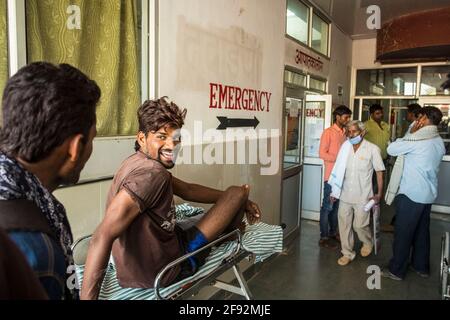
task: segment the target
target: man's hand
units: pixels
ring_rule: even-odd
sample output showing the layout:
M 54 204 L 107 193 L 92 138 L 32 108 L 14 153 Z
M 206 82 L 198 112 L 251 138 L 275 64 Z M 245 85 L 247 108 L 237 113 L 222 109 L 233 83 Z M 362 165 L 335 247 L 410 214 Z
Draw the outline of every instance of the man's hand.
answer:
M 261 216 L 261 212 L 257 204 L 253 202 L 250 200 L 248 200 L 246 204 L 246 206 L 245 210 L 247 219 L 250 225 L 254 224 L 260 221 Z
M 378 194 L 376 195 L 375 195 L 368 200 L 374 200 L 376 204 L 379 204 L 381 200 L 382 196 L 383 195 Z
M 411 129 L 410 132 L 411 134 L 416 132 L 425 126 L 423 119 L 423 116 L 422 116 L 416 120 L 414 125 Z

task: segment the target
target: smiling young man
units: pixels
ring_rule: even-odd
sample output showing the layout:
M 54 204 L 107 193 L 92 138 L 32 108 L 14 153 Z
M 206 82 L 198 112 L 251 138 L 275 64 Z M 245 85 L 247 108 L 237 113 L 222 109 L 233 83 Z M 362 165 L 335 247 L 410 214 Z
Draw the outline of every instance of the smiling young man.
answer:
M 181 138 L 179 132 L 184 123 L 186 112 L 173 103 L 162 98 L 145 102 L 138 110 L 139 128 L 136 145 L 136 153 L 124 161 L 115 176 L 109 192 L 105 217 L 95 232 L 90 245 L 85 270 L 82 291 L 82 299 L 94 299 L 98 298 L 104 274 L 111 252 L 116 266 L 118 281 L 121 286 L 127 288 L 152 288 L 157 274 L 167 264 L 185 254 L 194 251 L 217 238 L 223 233 L 240 227 L 245 212 L 249 222 L 254 224 L 260 217 L 260 211 L 257 205 L 248 199 L 249 189 L 248 185 L 229 187 L 225 192 L 198 185 L 185 182 L 172 176 L 168 169 L 174 168 L 176 153 L 180 146 Z M 194 202 L 214 204 L 196 225 L 184 231 L 176 224 L 173 194 L 185 200 Z M 162 281 L 162 285 L 166 286 L 194 274 L 205 261 L 208 250 L 186 261 L 179 267 L 173 268 Z

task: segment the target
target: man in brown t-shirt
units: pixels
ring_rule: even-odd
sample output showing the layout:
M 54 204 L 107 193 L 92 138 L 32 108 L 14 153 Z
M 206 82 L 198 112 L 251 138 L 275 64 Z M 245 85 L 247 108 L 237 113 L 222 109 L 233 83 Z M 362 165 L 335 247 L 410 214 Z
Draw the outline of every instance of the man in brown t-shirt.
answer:
M 248 199 L 249 185 L 229 187 L 225 192 L 198 185 L 185 182 L 172 176 L 168 170 L 174 166 L 176 154 L 181 142 L 179 131 L 184 123 L 186 110 L 181 110 L 173 103 L 162 99 L 147 101 L 138 109 L 139 131 L 136 144 L 136 153 L 124 161 L 115 176 L 108 197 L 105 217 L 96 230 L 91 241 L 86 264 L 81 295 L 81 299 L 97 299 L 111 251 L 116 266 L 119 283 L 122 287 L 141 288 L 152 288 L 157 274 L 165 265 L 185 254 L 197 250 L 223 233 L 234 230 L 240 226 L 245 212 L 249 223 L 254 223 L 260 219 L 261 214 L 257 205 Z M 174 194 L 187 201 L 214 204 L 196 225 L 186 230 L 181 229 L 176 223 L 173 198 Z M 195 273 L 204 262 L 208 252 L 206 251 L 188 260 L 180 266 L 171 270 L 162 281 L 162 285 L 168 285 Z

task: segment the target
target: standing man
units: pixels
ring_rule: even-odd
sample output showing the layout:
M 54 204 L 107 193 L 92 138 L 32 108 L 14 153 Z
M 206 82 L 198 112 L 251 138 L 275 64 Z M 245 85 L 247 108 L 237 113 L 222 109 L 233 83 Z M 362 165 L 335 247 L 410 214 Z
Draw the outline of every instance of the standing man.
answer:
M 337 244 L 330 239 L 334 239 L 339 242 L 339 236 L 337 231 L 338 223 L 337 219 L 338 201 L 332 202 L 330 198 L 331 190 L 331 186 L 327 183 L 337 157 L 337 155 L 341 146 L 346 140 L 346 135 L 345 126 L 349 121 L 352 114 L 351 110 L 347 107 L 343 105 L 337 107 L 333 113 L 334 119 L 334 124 L 329 128 L 324 131 L 321 137 L 319 153 L 320 158 L 324 161 L 325 170 L 324 179 L 324 186 L 322 206 L 320 212 L 320 235 L 319 246 L 328 248 L 337 249 Z
M 420 116 L 421 116 L 421 112 L 422 108 L 419 104 L 415 103 L 414 103 L 407 106 L 407 112 L 406 119 L 410 124 L 407 131 L 405 135 L 405 137 L 411 134 L 411 130 Z M 394 232 L 395 218 L 396 220 L 395 213 L 391 220 L 390 224 L 381 226 L 381 231 L 386 232 Z
M 389 124 L 383 121 L 382 121 L 384 114 L 382 105 L 377 104 L 373 104 L 370 108 L 370 116 L 369 120 L 365 122 L 365 125 L 367 132 L 365 136 L 365 139 L 379 147 L 383 161 L 386 163 L 387 157 L 387 147 L 389 143 L 390 139 L 390 131 Z
M 338 212 L 339 229 L 341 238 L 342 257 L 337 260 L 339 265 L 344 266 L 348 264 L 354 259 L 356 255 L 354 251 L 354 239 L 353 230 L 357 233 L 358 237 L 363 243 L 360 253 L 362 257 L 366 257 L 370 255 L 372 251 L 372 236 L 370 228 L 370 213 L 365 211 L 364 206 L 372 199 L 378 204 L 382 196 L 383 188 L 383 172 L 385 169 L 381 156 L 379 148 L 372 143 L 364 139 L 365 131 L 364 124 L 360 121 L 355 120 L 350 122 L 347 126 L 349 140 L 343 144 L 337 158 L 335 166 L 331 174 L 330 181 L 332 188 L 332 197 L 340 200 Z M 374 195 L 372 184 L 372 178 L 374 170 L 376 173 L 376 177 L 378 188 L 378 193 Z
M 416 122 L 411 131 L 411 135 L 402 139 L 398 139 L 389 146 L 388 151 L 390 155 L 398 157 L 390 183 L 389 188 L 396 189 L 392 180 L 395 179 L 398 187 L 397 195 L 395 199 L 396 205 L 396 216 L 393 249 L 393 254 L 387 270 L 383 270 L 382 275 L 395 280 L 402 280 L 406 275 L 409 262 L 411 257 L 411 269 L 423 277 L 428 277 L 430 270 L 430 230 L 429 232 L 431 206 L 437 196 L 438 180 L 437 176 L 440 164 L 445 153 L 445 149 L 443 141 L 439 135 L 437 127 L 441 121 L 443 116 L 440 110 L 434 107 L 424 107 L 421 111 L 422 115 Z M 398 178 L 393 174 L 397 171 L 401 173 Z M 397 170 L 397 165 L 402 165 L 401 169 Z

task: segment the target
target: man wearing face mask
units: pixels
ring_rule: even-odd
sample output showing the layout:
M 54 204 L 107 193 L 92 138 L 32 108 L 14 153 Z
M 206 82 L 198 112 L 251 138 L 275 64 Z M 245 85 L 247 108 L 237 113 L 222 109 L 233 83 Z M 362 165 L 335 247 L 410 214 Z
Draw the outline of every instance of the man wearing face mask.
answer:
M 349 139 L 342 146 L 337 159 L 335 166 L 331 175 L 332 197 L 340 200 L 338 214 L 338 218 L 341 241 L 342 253 L 342 257 L 337 260 L 339 265 L 344 266 L 348 264 L 355 258 L 356 254 L 354 250 L 354 239 L 353 230 L 357 233 L 358 237 L 363 244 L 359 254 L 363 257 L 368 257 L 372 251 L 372 234 L 369 226 L 370 222 L 370 213 L 365 211 L 364 206 L 372 199 L 378 204 L 382 196 L 383 187 L 383 172 L 385 169 L 379 148 L 372 143 L 364 139 L 366 129 L 364 123 L 355 120 L 350 122 L 347 126 L 347 130 Z M 378 188 L 378 193 L 374 195 L 372 184 L 372 177 L 374 170 L 376 173 L 376 177 Z
M 82 292 L 82 299 L 97 299 L 111 251 L 114 259 L 120 286 L 126 288 L 152 288 L 157 274 L 165 266 L 179 257 L 197 250 L 217 238 L 225 232 L 229 232 L 241 227 L 244 214 L 251 225 L 260 219 L 261 214 L 257 205 L 248 199 L 250 190 L 248 185 L 229 187 L 226 192 L 183 181 L 172 176 L 168 169 L 174 168 L 176 152 L 181 142 L 180 131 L 184 123 L 186 110 L 181 110 L 177 105 L 163 98 L 147 101 L 138 109 L 139 131 L 136 143 L 136 152 L 123 162 L 115 176 L 108 195 L 106 213 L 102 222 L 95 232 L 91 241 L 86 264 Z M 214 204 L 195 226 L 183 230 L 176 222 L 175 216 L 174 195 L 191 202 Z M 164 287 L 195 274 L 204 263 L 209 251 L 202 251 L 166 274 L 162 281 Z

